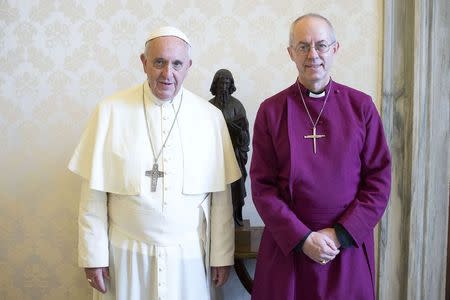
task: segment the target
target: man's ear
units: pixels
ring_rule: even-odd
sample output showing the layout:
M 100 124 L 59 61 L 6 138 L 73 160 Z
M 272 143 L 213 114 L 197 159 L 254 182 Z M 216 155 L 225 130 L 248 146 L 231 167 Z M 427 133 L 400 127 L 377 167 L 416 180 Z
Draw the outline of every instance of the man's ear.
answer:
M 145 63 L 146 59 L 145 55 L 143 52 L 140 56 L 140 59 L 143 64 Z
M 147 59 L 144 53 L 143 53 L 140 55 L 140 59 L 142 63 L 144 71 L 145 72 L 146 61 Z
M 289 54 L 291 60 L 295 62 L 293 56 L 293 51 L 294 51 L 292 47 L 290 46 L 286 48 L 288 49 L 287 50 Z
M 334 54 L 338 52 L 340 45 L 338 41 L 337 40 L 333 46 L 333 50 L 332 48 Z

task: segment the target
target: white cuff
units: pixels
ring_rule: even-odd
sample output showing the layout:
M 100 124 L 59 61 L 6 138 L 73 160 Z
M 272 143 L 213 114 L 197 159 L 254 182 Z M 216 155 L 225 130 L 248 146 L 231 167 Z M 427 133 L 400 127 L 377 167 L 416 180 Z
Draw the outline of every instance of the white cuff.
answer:
M 108 232 L 107 201 L 107 193 L 90 189 L 88 181 L 83 180 L 81 190 L 81 197 L 80 201 L 78 223 L 79 227 L 78 250 L 78 263 L 80 267 L 104 267 L 109 265 Z

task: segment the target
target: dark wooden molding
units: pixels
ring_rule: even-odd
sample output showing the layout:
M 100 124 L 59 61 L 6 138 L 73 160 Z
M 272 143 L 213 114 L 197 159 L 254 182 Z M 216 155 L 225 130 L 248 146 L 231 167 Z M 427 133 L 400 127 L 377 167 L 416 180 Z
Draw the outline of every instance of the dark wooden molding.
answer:
M 249 294 L 251 294 L 253 283 L 253 278 L 249 273 L 245 265 L 244 261 L 247 259 L 256 259 L 258 252 L 261 239 L 264 228 L 263 226 L 250 226 L 250 221 L 246 218 L 243 222 L 243 226 L 237 226 L 235 230 L 235 249 L 234 262 L 235 260 L 234 268 L 239 279 L 242 284 Z

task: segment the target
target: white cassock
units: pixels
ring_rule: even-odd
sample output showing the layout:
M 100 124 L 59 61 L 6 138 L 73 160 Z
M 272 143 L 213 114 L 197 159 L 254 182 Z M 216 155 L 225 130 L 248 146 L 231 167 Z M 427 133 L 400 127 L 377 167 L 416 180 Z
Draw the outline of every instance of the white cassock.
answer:
M 94 299 L 138 300 L 142 299 L 199 300 L 210 298 L 209 270 L 211 266 L 233 265 L 234 245 L 234 225 L 232 217 L 232 205 L 229 184 L 239 178 L 240 174 L 226 126 L 220 111 L 202 99 L 183 88 L 171 102 L 162 102 L 154 97 L 146 83 L 111 96 L 99 104 L 85 131 L 68 167 L 83 178 L 79 220 L 79 266 L 84 267 L 98 267 L 109 266 L 111 278 L 106 295 L 94 291 Z M 150 192 L 151 179 L 144 174 L 153 166 L 153 156 L 145 124 L 143 96 L 146 103 L 151 139 L 157 155 L 168 135 L 167 142 L 158 160 L 159 170 L 164 171 L 164 177 L 158 179 L 156 192 Z M 170 128 L 181 103 L 181 109 L 169 136 Z

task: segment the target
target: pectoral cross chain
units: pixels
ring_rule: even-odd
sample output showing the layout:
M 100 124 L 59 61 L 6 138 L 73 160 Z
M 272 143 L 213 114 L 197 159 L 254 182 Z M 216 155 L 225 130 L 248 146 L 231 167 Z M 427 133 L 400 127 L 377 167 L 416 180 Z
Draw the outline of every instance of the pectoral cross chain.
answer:
M 325 135 L 317 134 L 316 133 L 316 128 L 314 125 L 312 135 L 305 135 L 304 138 L 307 139 L 313 139 L 313 149 L 315 155 L 316 153 L 316 139 L 325 137 Z
M 163 177 L 164 177 L 164 172 L 158 170 L 158 164 L 154 162 L 152 170 L 149 170 L 145 172 L 145 176 L 151 177 L 151 192 L 155 192 L 156 190 L 158 178 Z
M 297 84 L 300 95 L 305 109 L 311 123 L 312 127 L 312 131 L 313 131 L 311 135 L 305 135 L 304 138 L 307 139 L 312 139 L 313 141 L 313 153 L 316 154 L 317 148 L 316 143 L 316 139 L 325 137 L 325 135 L 319 134 L 316 133 L 316 126 L 319 122 L 321 116 L 323 112 L 329 96 L 331 91 L 332 82 L 330 77 L 329 89 L 328 87 L 328 92 L 326 92 L 326 96 L 321 109 L 318 115 L 316 120 L 314 122 L 306 104 L 305 100 L 303 96 L 303 93 L 300 87 L 300 84 L 297 80 Z

